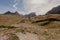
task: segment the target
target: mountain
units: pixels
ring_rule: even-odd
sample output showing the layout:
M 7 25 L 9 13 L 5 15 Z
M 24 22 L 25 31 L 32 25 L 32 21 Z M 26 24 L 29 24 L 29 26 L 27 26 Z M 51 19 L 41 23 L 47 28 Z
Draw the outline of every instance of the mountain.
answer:
M 5 12 L 7 13 L 3 13 L 6 14 L 13 14 L 9 11 Z
M 3 14 L 7 14 L 14 15 L 18 15 L 20 14 L 16 11 L 17 12 L 13 13 L 9 11 L 8 10 L 7 12 Z
M 47 14 L 60 14 L 60 5 L 59 6 L 52 8 L 49 12 L 48 10 Z
M 18 15 L 19 15 L 19 13 L 17 11 L 13 14 Z
M 29 18 L 34 17 L 36 16 L 35 12 L 31 12 L 33 13 L 30 13 L 26 15 L 25 16 Z

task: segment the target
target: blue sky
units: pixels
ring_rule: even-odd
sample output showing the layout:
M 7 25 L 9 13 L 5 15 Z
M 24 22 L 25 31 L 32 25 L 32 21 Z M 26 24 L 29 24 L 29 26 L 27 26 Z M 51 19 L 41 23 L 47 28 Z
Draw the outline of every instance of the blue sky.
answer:
M 0 11 L 1 13 L 5 12 L 9 10 L 9 11 L 12 10 L 13 10 L 12 5 L 13 5 L 13 1 L 9 0 L 0 0 Z
M 24 9 L 23 0 L 18 0 L 20 1 L 18 2 L 19 1 L 14 2 L 16 0 L 0 0 L 0 13 L 3 13 L 7 11 L 15 12 L 16 11 L 24 11 Z M 15 5 L 16 2 L 18 3 L 16 6 L 17 9 L 15 10 L 16 9 L 12 6 Z
M 7 11 L 15 12 L 16 11 L 20 12 L 22 14 L 27 14 L 32 12 L 36 12 L 37 15 L 40 15 L 38 14 L 42 15 L 46 13 L 48 11 L 52 9 L 52 8 L 57 6 L 60 5 L 60 0 L 0 0 L 0 13 L 3 13 Z

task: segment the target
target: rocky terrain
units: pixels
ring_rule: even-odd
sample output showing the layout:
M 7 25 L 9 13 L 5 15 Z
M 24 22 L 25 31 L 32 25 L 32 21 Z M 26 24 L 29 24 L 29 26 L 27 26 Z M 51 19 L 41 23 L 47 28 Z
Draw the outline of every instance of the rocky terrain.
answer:
M 57 39 L 60 40 L 60 29 L 46 29 L 46 28 L 42 28 L 40 26 L 36 26 L 31 24 L 27 24 L 27 23 L 24 24 L 24 23 L 23 24 L 20 24 L 20 26 L 14 25 L 14 27 L 13 26 L 11 27 L 11 26 L 8 26 L 9 27 L 5 26 L 6 28 L 3 27 L 3 28 L 0 28 L 0 40 L 57 40 Z M 16 26 L 16 27 L 15 27 Z M 13 28 L 12 27 L 13 27 Z
M 60 14 L 55 14 L 57 13 L 53 14 L 42 15 L 36 16 L 34 13 L 33 16 L 31 15 L 28 17 L 25 16 L 27 15 L 24 16 L 18 13 L 19 12 L 12 13 L 8 11 L 9 12 L 7 12 L 4 14 L 0 14 L 0 40 L 60 40 Z

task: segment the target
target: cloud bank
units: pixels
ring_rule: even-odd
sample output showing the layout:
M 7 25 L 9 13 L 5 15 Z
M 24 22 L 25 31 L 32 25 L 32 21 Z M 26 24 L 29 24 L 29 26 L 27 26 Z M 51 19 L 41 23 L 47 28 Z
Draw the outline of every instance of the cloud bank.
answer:
M 26 9 L 27 13 L 34 12 L 36 12 L 37 15 L 41 14 L 42 15 L 46 13 L 46 12 L 50 10 L 54 7 L 60 5 L 60 0 L 25 0 L 23 1 L 24 5 L 25 9 Z

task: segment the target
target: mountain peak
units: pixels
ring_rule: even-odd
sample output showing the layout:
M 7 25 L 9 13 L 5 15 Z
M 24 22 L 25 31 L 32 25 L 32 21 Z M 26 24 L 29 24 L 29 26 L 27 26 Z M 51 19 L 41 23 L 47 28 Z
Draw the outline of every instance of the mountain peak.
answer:
M 19 15 L 19 13 L 17 11 L 13 14 Z
M 36 16 L 35 12 L 31 12 L 30 14 L 24 15 L 28 17 L 30 17 L 28 18 L 35 17 Z
M 8 11 L 5 13 L 3 14 L 10 14 L 12 12 Z
M 48 10 L 47 14 L 60 14 L 60 5 L 59 6 L 52 8 L 49 12 Z
M 5 13 L 4 14 L 16 15 L 20 15 L 19 14 L 17 11 L 13 13 L 9 11 L 8 11 Z

